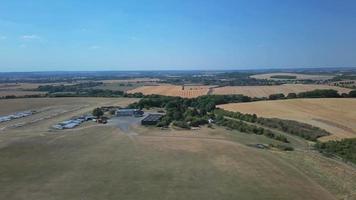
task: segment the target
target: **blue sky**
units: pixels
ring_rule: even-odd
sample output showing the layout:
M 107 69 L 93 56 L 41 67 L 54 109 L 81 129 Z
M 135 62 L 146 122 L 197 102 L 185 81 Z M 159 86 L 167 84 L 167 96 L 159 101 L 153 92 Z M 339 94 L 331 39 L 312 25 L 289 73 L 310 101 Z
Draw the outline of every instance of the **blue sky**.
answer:
M 104 0 L 100 1 L 86 0 L 62 0 L 58 1 L 40 0 L 0 0 L 0 71 L 37 71 L 72 70 L 127 70 L 212 69 L 244 69 L 266 67 L 356 67 L 356 1 L 352 0 Z

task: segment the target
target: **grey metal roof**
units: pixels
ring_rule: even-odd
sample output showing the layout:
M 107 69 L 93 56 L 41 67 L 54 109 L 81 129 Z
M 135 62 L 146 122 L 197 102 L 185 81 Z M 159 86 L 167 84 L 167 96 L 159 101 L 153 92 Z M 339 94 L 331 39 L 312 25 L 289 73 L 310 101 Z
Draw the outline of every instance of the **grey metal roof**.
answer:
M 140 111 L 137 109 L 119 109 L 116 111 L 123 112 L 127 112 Z
M 164 115 L 158 114 L 150 114 L 141 121 L 159 121 L 163 116 Z

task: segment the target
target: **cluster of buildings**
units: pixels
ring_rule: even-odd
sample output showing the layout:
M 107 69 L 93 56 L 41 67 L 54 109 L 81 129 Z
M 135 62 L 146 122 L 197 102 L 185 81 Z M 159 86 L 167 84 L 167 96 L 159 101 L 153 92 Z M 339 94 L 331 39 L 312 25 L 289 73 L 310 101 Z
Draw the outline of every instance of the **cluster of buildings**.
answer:
M 94 116 L 90 115 L 84 115 L 73 119 L 61 122 L 53 126 L 54 129 L 60 129 L 58 130 L 68 129 L 72 129 L 78 126 L 83 123 L 83 122 L 92 120 L 96 120 Z
M 127 116 L 142 117 L 144 113 L 142 110 L 136 109 L 117 109 L 115 113 L 115 115 L 119 117 L 122 116 Z
M 60 130 L 67 129 L 72 129 L 78 126 L 84 122 L 87 121 L 94 121 L 98 123 L 104 123 L 104 125 L 107 121 L 107 117 L 101 117 L 97 119 L 97 118 L 92 115 L 84 115 L 82 116 L 73 118 L 73 119 L 61 122 L 53 126 L 52 127 L 52 128 Z M 142 117 L 144 116 L 144 112 L 142 110 L 138 109 L 116 109 L 115 114 L 115 116 L 120 117 Z M 141 120 L 141 124 L 144 125 L 156 125 L 160 120 L 163 116 L 163 114 L 149 114 Z M 109 111 L 113 108 L 108 108 Z
M 116 116 L 119 117 L 131 116 L 132 117 L 141 117 L 145 114 L 144 113 L 142 110 L 138 109 L 117 109 L 115 113 Z M 160 120 L 163 116 L 162 114 L 148 114 L 145 118 L 141 120 L 141 124 L 144 125 L 156 125 Z
M 11 121 L 12 120 L 21 118 L 29 116 L 34 114 L 36 112 L 34 111 L 25 111 L 21 112 L 18 112 L 14 114 L 4 116 L 0 116 L 0 123 L 3 122 Z

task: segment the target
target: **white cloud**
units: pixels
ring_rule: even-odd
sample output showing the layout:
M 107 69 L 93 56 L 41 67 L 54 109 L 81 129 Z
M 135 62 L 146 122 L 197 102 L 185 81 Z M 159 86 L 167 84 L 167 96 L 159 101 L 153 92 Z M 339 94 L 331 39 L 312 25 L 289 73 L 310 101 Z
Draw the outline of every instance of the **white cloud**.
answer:
M 22 35 L 20 38 L 23 40 L 29 41 L 30 40 L 36 40 L 41 38 L 37 35 Z

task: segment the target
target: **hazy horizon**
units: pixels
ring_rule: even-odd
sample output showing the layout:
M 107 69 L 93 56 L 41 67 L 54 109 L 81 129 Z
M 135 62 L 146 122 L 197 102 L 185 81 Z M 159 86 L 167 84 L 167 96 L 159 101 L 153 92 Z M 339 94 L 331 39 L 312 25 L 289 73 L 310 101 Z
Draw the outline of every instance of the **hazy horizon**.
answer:
M 50 72 L 58 73 L 63 72 L 117 72 L 143 72 L 148 71 L 146 72 L 152 71 L 150 72 L 159 71 L 173 72 L 175 71 L 179 72 L 186 71 L 210 72 L 219 71 L 270 71 L 285 71 L 306 70 L 326 70 L 324 71 L 335 69 L 339 70 L 343 69 L 348 70 L 356 70 L 356 67 L 259 67 L 253 68 L 245 67 L 245 68 L 223 69 L 217 69 L 219 68 L 213 69 L 168 69 L 140 69 L 124 70 L 104 69 L 82 70 L 77 70 L 77 67 L 72 70 L 68 69 L 69 70 L 34 70 L 22 71 L 18 70 L 10 71 L 0 71 L 0 73 L 38 73 L 45 72 L 43 73 Z

